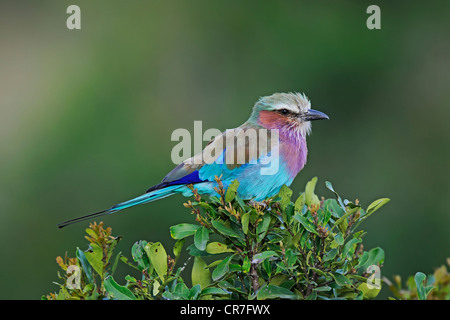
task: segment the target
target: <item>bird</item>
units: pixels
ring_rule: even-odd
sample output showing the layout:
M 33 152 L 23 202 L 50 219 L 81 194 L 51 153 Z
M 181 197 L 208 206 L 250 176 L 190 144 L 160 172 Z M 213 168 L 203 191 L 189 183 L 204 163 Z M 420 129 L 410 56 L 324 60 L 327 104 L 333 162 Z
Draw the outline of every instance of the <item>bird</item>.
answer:
M 241 199 L 257 202 L 275 196 L 279 192 L 283 185 L 290 186 L 294 179 L 306 164 L 308 151 L 306 140 L 311 131 L 311 121 L 329 118 L 325 113 L 312 109 L 310 99 L 303 93 L 289 92 L 287 93 L 276 93 L 259 98 L 254 105 L 250 116 L 247 121 L 237 128 L 224 131 L 211 140 L 201 152 L 183 161 L 165 176 L 162 182 L 151 187 L 145 193 L 130 200 L 116 204 L 108 209 L 83 216 L 57 224 L 58 229 L 68 225 L 104 215 L 109 215 L 130 207 L 155 201 L 176 194 L 181 194 L 187 197 L 192 196 L 194 187 L 199 194 L 208 196 L 217 195 L 217 176 L 225 189 L 237 179 L 239 183 L 237 194 Z M 275 170 L 268 170 L 272 165 Z

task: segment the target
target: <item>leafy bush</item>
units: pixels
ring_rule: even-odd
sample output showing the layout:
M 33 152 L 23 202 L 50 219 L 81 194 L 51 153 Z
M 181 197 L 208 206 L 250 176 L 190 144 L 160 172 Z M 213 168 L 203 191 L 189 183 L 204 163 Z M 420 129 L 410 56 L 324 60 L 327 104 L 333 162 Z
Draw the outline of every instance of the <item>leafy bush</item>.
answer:
M 120 238 L 112 236 L 111 228 L 103 228 L 103 222 L 91 224 L 87 230 L 89 247 L 85 252 L 77 248 L 75 258 L 57 258 L 57 262 L 66 273 L 59 276 L 63 283 L 59 284 L 59 292 L 47 294 L 43 299 L 179 299 L 185 300 L 208 299 L 363 299 L 374 298 L 381 288 L 373 271 L 381 267 L 384 261 L 384 252 L 380 247 L 365 251 L 362 242 L 365 232 L 358 229 L 359 225 L 390 200 L 385 198 L 373 202 L 364 210 L 357 201 L 343 200 L 334 190 L 330 182 L 326 182 L 327 188 L 333 192 L 335 198 L 320 200 L 314 193 L 317 177 L 308 182 L 304 192 L 291 202 L 292 191 L 285 185 L 276 197 L 260 203 L 244 201 L 237 196 L 238 180 L 225 189 L 217 177 L 217 196 L 205 200 L 194 190 L 194 199 L 184 204 L 195 217 L 196 223 L 181 223 L 170 228 L 170 233 L 175 242 L 169 254 L 160 242 L 137 241 L 131 249 L 132 261 L 121 253 L 114 255 L 114 250 Z M 128 275 L 122 285 L 112 278 L 119 263 L 127 265 L 139 271 L 139 279 Z M 184 269 L 192 260 L 191 287 L 186 280 Z M 183 247 L 187 247 L 188 257 L 180 264 Z
M 395 298 L 405 300 L 450 300 L 450 274 L 444 264 L 440 267 L 435 269 L 434 273 L 428 275 L 428 276 L 421 272 L 417 272 L 414 276 L 409 276 L 405 284 L 406 288 L 402 286 L 402 280 L 400 276 L 394 276 L 393 283 L 388 279 L 384 278 L 383 280 L 388 286 Z M 447 265 L 450 266 L 450 258 L 447 258 Z

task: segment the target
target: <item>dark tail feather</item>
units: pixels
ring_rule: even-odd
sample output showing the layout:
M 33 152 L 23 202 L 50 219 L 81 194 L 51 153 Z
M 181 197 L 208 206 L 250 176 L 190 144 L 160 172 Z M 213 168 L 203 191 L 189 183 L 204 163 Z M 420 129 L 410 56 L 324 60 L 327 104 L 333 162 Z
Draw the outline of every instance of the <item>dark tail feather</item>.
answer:
M 57 224 L 57 228 L 62 228 L 68 225 L 79 222 L 87 220 L 95 217 L 99 217 L 105 215 L 111 214 L 126 208 L 150 202 L 167 197 L 174 194 L 176 189 L 183 187 L 179 185 L 175 185 L 164 188 L 151 191 L 133 199 L 120 203 L 114 206 L 109 209 L 101 211 L 70 220 Z
M 108 210 L 105 210 L 94 213 L 80 217 L 62 222 L 57 224 L 57 227 L 60 229 L 71 224 L 72 224 L 83 221 L 88 220 L 95 217 L 99 217 L 104 215 L 111 214 L 113 211 L 110 209 L 106 209 Z

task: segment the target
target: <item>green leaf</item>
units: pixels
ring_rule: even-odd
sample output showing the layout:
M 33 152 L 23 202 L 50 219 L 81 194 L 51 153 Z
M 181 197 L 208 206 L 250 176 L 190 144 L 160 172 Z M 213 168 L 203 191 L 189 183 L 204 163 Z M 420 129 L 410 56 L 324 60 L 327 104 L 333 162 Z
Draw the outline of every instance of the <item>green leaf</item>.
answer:
M 321 213 L 321 217 L 322 217 L 320 222 L 323 228 L 324 227 L 328 224 L 328 223 L 331 217 L 331 211 L 327 210 L 321 210 L 320 208 L 319 212 Z
M 91 243 L 90 245 L 90 249 L 84 253 L 85 256 L 87 260 L 92 267 L 100 276 L 101 277 L 103 277 L 103 270 L 104 266 L 103 259 L 103 249 L 95 243 Z
M 274 299 L 289 299 L 294 300 L 298 298 L 297 295 L 288 289 L 274 285 L 270 284 L 268 284 L 260 289 L 257 294 L 257 299 L 259 300 Z
M 330 291 L 332 288 L 326 285 L 324 286 L 322 286 L 313 288 L 313 291 L 318 292 L 323 292 Z
M 194 260 L 191 277 L 193 286 L 197 285 L 197 284 L 202 288 L 209 286 L 211 277 L 211 273 L 203 259 L 199 257 L 195 257 Z
M 112 255 L 114 251 L 114 249 L 117 245 L 120 239 L 120 237 L 114 237 L 114 238 L 109 240 L 108 242 L 108 246 L 106 251 L 106 255 L 103 260 L 105 265 L 108 265 Z
M 249 272 L 251 267 L 251 263 L 249 258 L 247 254 L 243 260 L 242 269 L 242 270 L 244 273 L 248 273 Z
M 236 264 L 230 263 L 229 266 L 229 272 L 231 273 L 239 271 L 242 271 L 242 266 L 240 264 Z
M 259 219 L 259 215 L 254 208 L 251 208 L 249 212 L 250 215 L 249 220 L 251 224 L 255 224 L 255 222 Z
M 292 249 L 287 249 L 285 255 L 286 255 L 287 265 L 289 267 L 293 267 L 297 259 L 297 256 Z
M 338 221 L 338 222 L 334 224 L 337 225 L 340 231 L 345 234 L 347 230 L 348 226 L 348 220 L 346 219 L 345 219 Z
M 219 263 L 215 269 L 212 274 L 212 279 L 215 281 L 217 281 L 223 277 L 228 273 L 229 269 L 229 265 L 233 255 L 230 256 L 224 259 Z
M 232 229 L 226 226 L 221 222 L 216 220 L 213 220 L 212 223 L 213 227 L 218 231 L 223 234 L 227 236 L 238 238 L 241 238 L 241 235 L 236 232 Z
M 318 232 L 317 232 L 315 227 L 306 217 L 301 215 L 298 213 L 297 212 L 294 216 L 295 219 L 301 223 L 306 230 L 317 235 L 318 235 Z
M 185 238 L 178 240 L 175 244 L 173 248 L 173 251 L 175 258 L 178 258 L 180 255 L 185 242 Z
M 369 287 L 367 284 L 367 282 L 363 282 L 358 285 L 357 289 L 363 292 L 363 297 L 367 299 L 374 299 L 378 295 L 381 290 L 381 286 L 378 287 L 374 286 Z
M 346 207 L 342 208 L 335 199 L 326 199 L 324 203 L 324 207 L 325 207 L 327 211 L 331 211 L 331 215 L 335 218 L 339 218 L 343 216 L 345 213 L 345 208 Z
M 337 249 L 333 248 L 335 249 L 332 249 L 326 252 L 323 257 L 323 261 L 328 261 L 332 260 L 336 257 L 337 251 L 338 253 Z
M 390 199 L 388 198 L 381 198 L 371 203 L 368 207 L 366 211 L 366 216 L 368 216 L 370 215 L 379 209 L 384 205 L 390 201 Z
M 357 243 L 363 242 L 362 241 L 362 240 L 357 238 L 353 238 L 345 244 L 342 250 L 342 256 L 345 258 L 351 258 L 355 251 Z
M 384 262 L 385 256 L 384 250 L 381 248 L 377 247 L 372 249 L 369 251 L 369 260 L 370 264 L 381 264 Z
M 365 251 L 364 251 L 362 256 L 360 258 L 357 266 L 355 267 L 360 268 L 358 267 L 362 266 L 366 265 L 369 259 L 369 253 Z
M 236 198 L 235 199 L 238 203 L 241 208 L 244 212 L 247 210 L 245 203 L 241 197 L 240 198 L 239 194 L 236 194 Z
M 299 242 L 300 248 L 305 248 L 306 244 L 307 245 L 310 234 L 309 232 L 303 232 L 303 230 L 302 230 L 294 237 L 298 237 L 299 234 L 300 236 Z
M 346 213 L 338 219 L 336 220 L 334 226 L 332 227 L 332 231 L 336 225 L 337 226 L 338 226 L 340 230 L 341 230 L 344 234 L 347 229 L 348 225 L 348 217 L 353 214 L 358 210 L 359 210 L 359 207 L 355 207 L 357 208 L 348 209 Z
M 301 193 L 300 195 L 295 202 L 295 206 L 294 204 L 295 211 L 301 211 L 306 202 L 305 197 L 305 193 Z
M 194 243 L 197 248 L 202 251 L 203 251 L 206 249 L 206 245 L 209 240 L 209 230 L 203 226 L 198 229 L 197 230 L 194 235 Z
M 263 261 L 262 264 L 263 267 L 269 277 L 270 278 L 272 274 L 272 269 L 270 261 L 267 259 Z
M 271 218 L 269 213 L 267 213 L 262 217 L 262 221 L 258 223 L 256 230 L 257 232 L 257 238 L 258 242 L 262 241 L 264 238 L 267 232 L 270 225 Z
M 305 298 L 305 300 L 317 300 L 317 292 L 313 291 L 312 293 Z
M 147 244 L 147 242 L 145 241 L 137 241 L 133 246 L 131 251 L 133 259 L 138 265 L 139 270 L 143 271 L 144 270 L 148 269 L 150 266 L 149 258 L 145 252 L 144 248 Z
M 312 204 L 319 204 L 320 202 L 317 196 L 317 195 L 314 194 L 315 187 L 317 182 L 317 177 L 314 177 L 313 179 L 309 181 L 306 185 L 305 192 L 305 201 L 306 205 L 310 206 Z
M 239 187 L 239 183 L 238 180 L 234 180 L 228 187 L 225 196 L 225 202 L 227 203 L 232 201 L 235 199 L 238 187 Z
M 266 259 L 276 255 L 277 256 L 279 255 L 274 251 L 265 251 L 260 253 L 259 253 L 253 256 L 253 260 L 252 263 L 260 263 Z
M 292 217 L 293 216 L 295 212 L 294 205 L 291 201 L 286 207 L 286 209 L 282 212 L 282 216 L 285 223 L 288 225 L 291 223 Z
M 283 185 L 280 190 L 278 194 L 278 197 L 282 198 L 281 199 L 279 202 L 280 208 L 283 210 L 285 210 L 287 205 L 291 202 L 290 201 L 293 191 L 290 188 L 285 185 Z
M 344 243 L 344 239 L 342 233 L 338 232 L 334 238 L 334 239 L 339 246 L 342 246 Z
M 248 228 L 250 217 L 250 213 L 246 212 L 241 218 L 242 229 L 245 235 L 246 234 L 248 233 Z
M 177 283 L 173 291 L 174 298 L 177 299 L 183 300 L 187 300 L 189 299 L 190 291 L 186 285 L 185 283 Z
M 217 266 L 222 260 L 218 260 L 214 261 L 205 267 L 208 268 L 209 268 L 209 269 Z
M 327 276 L 327 273 L 317 268 L 313 267 L 310 267 L 307 269 L 312 270 L 319 274 L 320 275 L 325 276 L 323 277 Z
M 87 228 L 86 227 L 85 232 L 94 239 L 97 239 L 98 237 L 97 233 L 92 229 L 91 228 Z
M 161 281 L 164 281 L 164 277 L 166 276 L 167 272 L 167 254 L 163 246 L 160 242 L 156 242 L 158 243 L 150 244 L 150 243 L 146 245 L 144 249 L 149 257 L 151 262 Z
M 231 293 L 220 288 L 214 287 L 210 287 L 202 290 L 200 295 L 227 295 Z
M 381 264 L 384 262 L 385 255 L 384 250 L 378 247 L 371 249 L 368 253 L 364 252 L 362 257 L 361 258 L 359 263 L 356 267 L 362 271 L 363 272 L 365 272 L 370 265 L 374 265 Z
M 93 283 L 94 277 L 92 268 L 87 259 L 83 251 L 78 248 L 77 247 L 76 256 L 77 258 L 80 262 L 84 272 L 86 275 L 89 282 L 89 283 Z
M 196 300 L 199 295 L 201 291 L 201 288 L 199 284 L 197 284 L 192 287 L 189 293 L 189 300 Z
M 342 287 L 346 286 L 351 284 L 351 281 L 345 276 L 338 273 L 333 273 L 331 274 L 335 281 L 337 285 L 341 286 Z
M 170 233 L 173 239 L 182 239 L 188 236 L 195 234 L 195 232 L 201 227 L 198 225 L 191 224 L 183 223 L 170 227 Z
M 210 254 L 217 254 L 229 252 L 233 252 L 235 251 L 227 247 L 228 246 L 224 244 L 219 242 L 210 242 L 212 243 L 208 243 L 206 247 L 206 252 Z
M 129 275 L 127 275 L 126 277 L 125 275 L 125 280 L 127 280 L 127 282 L 131 283 L 135 284 L 133 283 L 137 283 L 137 279 Z
M 425 274 L 421 272 L 417 272 L 414 277 L 414 279 L 417 289 L 418 299 L 421 300 L 426 300 L 429 293 L 434 287 L 432 286 L 424 287 L 424 281 L 426 280 L 426 276 Z
M 195 245 L 196 244 L 191 244 L 185 249 L 188 250 L 190 255 L 193 256 L 208 256 L 210 255 L 206 250 L 204 251 L 199 250 Z
M 119 261 L 122 254 L 122 252 L 119 252 L 116 256 L 116 257 L 113 264 L 111 268 L 111 270 L 110 274 L 113 275 L 114 275 L 116 269 Z
M 161 287 L 161 285 L 158 281 L 154 280 L 156 281 L 153 281 L 152 290 L 153 288 L 152 293 L 154 296 L 158 295 L 160 287 Z
M 284 282 L 288 281 L 289 277 L 287 274 L 278 274 L 276 275 L 270 279 L 270 284 L 277 286 L 281 286 Z
M 202 202 L 198 202 L 198 205 L 205 209 L 205 210 L 210 211 L 215 213 L 217 211 L 208 203 L 204 202 L 200 201 Z
M 112 276 L 107 276 L 104 282 L 104 286 L 108 297 L 120 300 L 136 300 L 136 298 L 132 292 L 126 287 L 120 285 L 115 282 Z
M 341 209 L 345 212 L 346 208 L 345 209 L 345 205 L 342 200 L 338 193 L 335 191 L 331 183 L 332 182 L 326 181 L 325 184 L 328 189 L 334 193 L 336 197 Z

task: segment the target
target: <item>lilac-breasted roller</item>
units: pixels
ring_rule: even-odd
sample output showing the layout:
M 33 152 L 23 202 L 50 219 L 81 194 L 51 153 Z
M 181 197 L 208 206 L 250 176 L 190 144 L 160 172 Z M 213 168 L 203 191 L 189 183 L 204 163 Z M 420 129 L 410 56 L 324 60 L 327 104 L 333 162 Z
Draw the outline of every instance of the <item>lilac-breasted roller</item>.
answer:
M 147 203 L 178 193 L 188 196 L 192 196 L 191 184 L 200 194 L 211 195 L 217 195 L 214 189 L 217 185 L 215 178 L 219 176 L 225 188 L 236 179 L 240 182 L 237 192 L 240 197 L 245 200 L 261 201 L 277 194 L 283 185 L 290 186 L 296 176 L 306 164 L 307 158 L 307 148 L 306 137 L 311 130 L 311 120 L 329 119 L 327 115 L 321 112 L 311 109 L 311 103 L 304 94 L 294 93 L 276 93 L 272 95 L 260 98 L 254 105 L 250 118 L 238 128 L 232 130 L 228 130 L 217 136 L 207 144 L 203 151 L 184 161 L 165 176 L 162 182 L 150 188 L 142 195 L 127 201 L 118 204 L 108 209 L 71 220 L 58 224 L 59 228 L 81 221 L 102 215 L 111 214 L 136 205 Z M 277 166 L 272 166 L 275 161 Z

